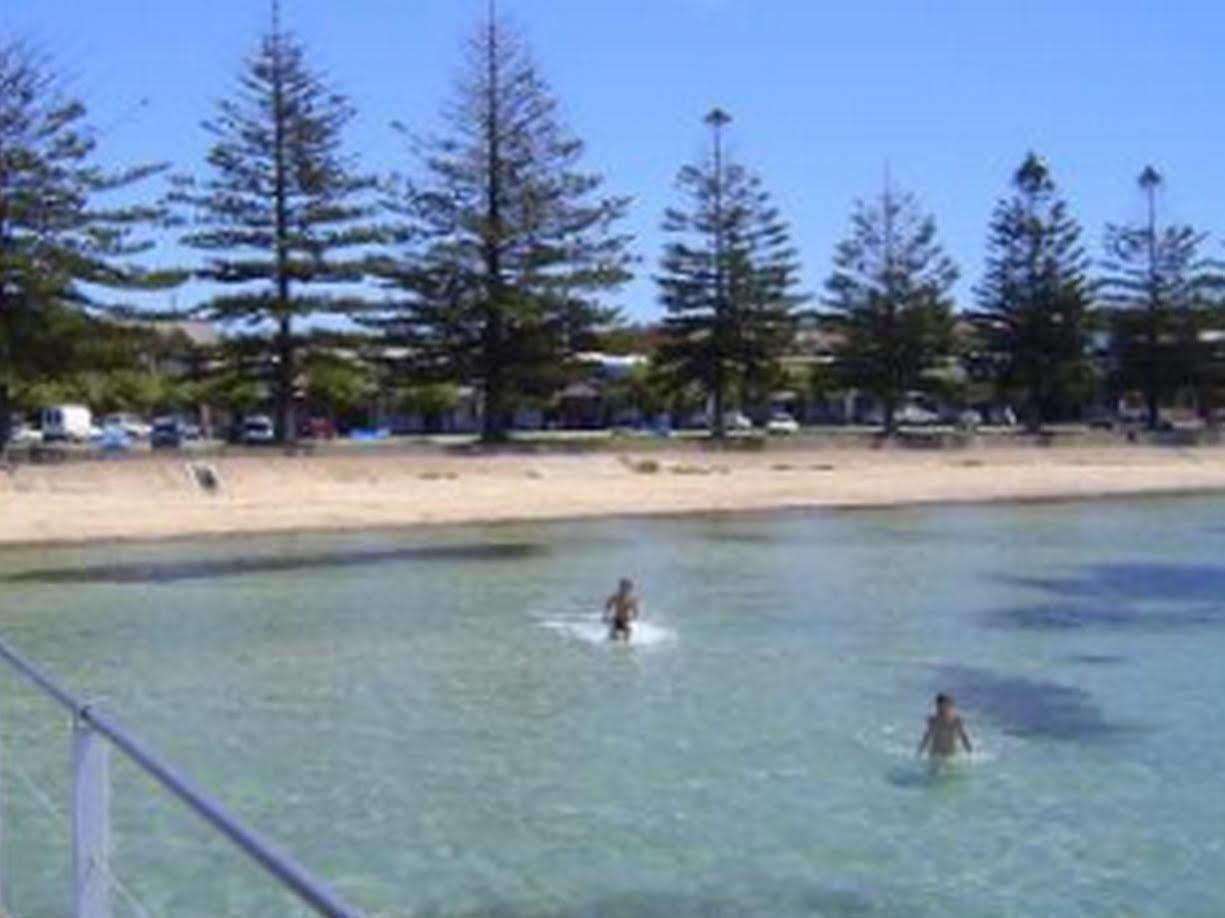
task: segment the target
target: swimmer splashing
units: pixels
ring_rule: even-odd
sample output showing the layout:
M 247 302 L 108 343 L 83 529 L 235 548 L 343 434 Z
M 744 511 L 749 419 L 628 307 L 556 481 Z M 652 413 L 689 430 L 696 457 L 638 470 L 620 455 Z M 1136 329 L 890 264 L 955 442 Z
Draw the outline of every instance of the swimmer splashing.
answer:
M 630 642 L 632 634 L 632 626 L 639 616 L 639 603 L 631 580 L 622 578 L 619 582 L 617 590 L 605 603 L 604 612 L 604 621 L 610 624 L 609 640 Z
M 934 715 L 928 718 L 926 731 L 920 743 L 916 754 L 921 757 L 926 751 L 933 761 L 948 761 L 956 755 L 959 740 L 966 753 L 972 753 L 972 746 L 961 718 L 957 712 L 955 702 L 951 695 L 940 693 L 935 698 L 936 711 Z

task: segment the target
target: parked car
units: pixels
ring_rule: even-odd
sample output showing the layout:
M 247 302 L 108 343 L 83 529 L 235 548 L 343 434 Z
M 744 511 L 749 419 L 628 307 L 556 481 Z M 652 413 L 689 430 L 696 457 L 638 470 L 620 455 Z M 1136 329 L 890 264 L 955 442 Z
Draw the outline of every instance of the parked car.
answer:
M 753 430 L 753 423 L 746 415 L 738 411 L 732 411 L 724 413 L 724 423 L 726 431 L 735 432 L 744 432 Z
M 939 414 L 915 404 L 906 404 L 897 411 L 895 421 L 899 424 L 911 426 L 928 426 L 937 424 L 941 421 Z
M 976 431 L 983 423 L 983 419 L 981 414 L 976 410 L 971 408 L 967 408 L 958 413 L 956 420 L 956 426 L 961 429 L 967 431 Z
M 22 419 L 15 418 L 10 429 L 9 443 L 14 446 L 27 446 L 36 445 L 42 442 L 42 432 L 36 428 L 29 425 Z
M 355 442 L 379 442 L 391 439 L 391 429 L 384 427 L 382 428 L 355 428 L 349 432 L 349 438 Z
M 336 426 L 331 419 L 324 417 L 311 417 L 304 420 L 299 426 L 299 437 L 306 439 L 323 440 L 331 440 L 336 438 L 338 434 Z
M 102 423 L 103 429 L 118 427 L 126 431 L 128 435 L 134 439 L 149 439 L 152 430 L 151 425 L 135 415 L 128 413 L 113 413 L 105 417 Z
M 152 424 L 150 436 L 150 444 L 153 449 L 176 449 L 182 446 L 183 442 L 188 438 L 185 424 L 181 419 L 171 416 L 157 417 Z
M 794 435 L 799 433 L 800 427 L 797 421 L 789 413 L 779 411 L 772 414 L 766 425 L 766 432 L 773 435 Z
M 1096 406 L 1089 409 L 1086 413 L 1085 418 L 1087 425 L 1090 429 L 1112 430 L 1118 422 L 1118 419 L 1110 409 L 1100 406 Z
M 248 445 L 267 445 L 275 442 L 275 428 L 271 419 L 265 415 L 253 415 L 244 420 L 241 432 L 241 442 Z
M 959 408 L 951 407 L 943 410 L 940 415 L 940 423 L 966 431 L 974 430 L 984 424 L 984 416 L 977 409 L 970 407 Z
M 728 432 L 748 431 L 753 429 L 752 421 L 740 411 L 728 411 L 723 413 L 724 423 L 724 430 Z M 712 426 L 712 416 L 709 412 L 703 411 L 686 417 L 680 427 L 684 429 L 709 430 Z
M 68 441 L 85 442 L 101 432 L 93 423 L 92 414 L 89 408 L 81 405 L 65 404 L 44 408 L 41 418 L 41 428 L 44 442 Z
M 95 430 L 91 437 L 91 442 L 98 448 L 107 452 L 124 452 L 130 450 L 134 442 L 134 438 L 130 434 L 121 424 L 109 424 Z

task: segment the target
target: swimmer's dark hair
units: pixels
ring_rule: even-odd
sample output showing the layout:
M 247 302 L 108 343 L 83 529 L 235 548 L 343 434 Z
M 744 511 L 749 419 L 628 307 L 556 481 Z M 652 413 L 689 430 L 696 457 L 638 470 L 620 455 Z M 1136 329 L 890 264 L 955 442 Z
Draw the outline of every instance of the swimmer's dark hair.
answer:
M 952 704 L 954 700 L 952 695 L 942 692 L 937 694 L 935 701 L 936 705 Z

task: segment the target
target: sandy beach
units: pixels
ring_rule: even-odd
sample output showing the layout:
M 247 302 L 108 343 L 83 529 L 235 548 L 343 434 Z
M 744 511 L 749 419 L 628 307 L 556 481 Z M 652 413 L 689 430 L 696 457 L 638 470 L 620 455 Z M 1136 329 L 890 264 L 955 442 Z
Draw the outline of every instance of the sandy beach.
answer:
M 847 508 L 927 503 L 1062 499 L 1225 490 L 1225 448 L 1184 449 L 1118 446 L 1044 448 L 1013 446 L 950 451 L 793 449 L 755 453 L 687 451 L 624 454 L 456 456 L 441 452 L 338 453 L 312 456 L 238 455 L 197 460 L 213 468 L 220 484 L 212 494 L 198 486 L 184 456 L 155 456 L 54 465 L 20 465 L 0 474 L 0 544 L 29 544 L 303 530 L 347 529 L 619 515 L 741 511 L 780 508 Z

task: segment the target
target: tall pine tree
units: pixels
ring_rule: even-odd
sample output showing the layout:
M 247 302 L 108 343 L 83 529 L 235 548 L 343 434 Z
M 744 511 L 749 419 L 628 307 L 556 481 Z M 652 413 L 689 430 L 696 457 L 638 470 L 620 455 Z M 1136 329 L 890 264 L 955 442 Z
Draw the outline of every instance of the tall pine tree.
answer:
M 160 171 L 161 166 L 137 166 L 110 172 L 96 164 L 97 135 L 87 126 L 85 105 L 65 95 L 50 62 L 22 42 L 0 38 L 0 449 L 8 442 L 15 396 L 19 390 L 60 380 L 68 375 L 107 362 L 109 352 L 122 345 L 119 326 L 98 324 L 115 305 L 105 299 L 120 291 L 146 289 L 174 282 L 174 275 L 144 271 L 133 259 L 152 246 L 137 232 L 161 216 L 155 207 L 106 203 L 117 193 L 130 200 L 132 186 Z
M 1160 225 L 1157 200 L 1165 179 L 1151 166 L 1147 166 L 1137 179 L 1147 207 L 1144 223 L 1108 226 L 1106 276 L 1103 280 L 1105 304 L 1114 311 L 1115 350 L 1121 387 L 1138 389 L 1144 397 L 1148 428 L 1159 427 L 1161 403 L 1182 388 L 1195 385 L 1201 359 L 1200 324 L 1207 302 L 1208 264 L 1198 253 L 1206 235 L 1185 224 Z
M 673 237 L 665 249 L 657 281 L 667 314 L 658 359 L 661 370 L 678 386 L 698 383 L 710 399 L 712 435 L 717 439 L 725 436 L 725 410 L 737 392 L 742 406 L 758 416 L 779 376 L 778 360 L 792 341 L 796 309 L 805 298 L 797 292 L 798 264 L 786 224 L 759 177 L 727 156 L 722 137 L 731 117 L 717 108 L 704 119 L 712 132 L 712 154 L 702 162 L 683 166 L 677 181 L 684 203 L 665 212 L 664 229 Z
M 922 212 L 912 195 L 895 192 L 888 182 L 878 200 L 859 203 L 853 215 L 851 234 L 836 248 L 834 271 L 828 280 L 826 302 L 844 339 L 837 352 L 844 384 L 872 393 L 881 402 L 885 434 L 894 433 L 896 412 L 908 392 L 928 387 L 928 375 L 950 351 L 952 326 L 950 291 L 957 278 L 958 271 L 939 243 L 934 218 Z
M 373 223 L 370 195 L 374 183 L 358 173 L 343 148 L 343 131 L 355 112 L 345 97 L 333 91 L 308 63 L 303 46 L 281 26 L 278 5 L 274 2 L 272 27 L 242 71 L 236 95 L 219 103 L 215 116 L 204 125 L 215 141 L 208 157 L 209 177 L 202 182 L 181 179 L 175 199 L 192 210 L 195 226 L 182 241 L 210 256 L 196 276 L 224 290 L 209 301 L 205 313 L 214 320 L 256 330 L 268 346 L 256 367 L 272 377 L 277 437 L 283 442 L 295 438 L 294 399 L 303 327 L 310 319 L 326 314 L 352 316 L 366 306 L 359 288 L 352 286 L 366 275 L 370 245 L 383 238 Z
M 560 121 L 557 102 L 523 40 L 491 7 L 489 16 L 470 39 L 455 98 L 445 111 L 446 135 L 422 142 L 423 174 L 393 203 L 403 218 L 410 241 L 404 252 L 381 269 L 398 302 L 373 320 L 389 341 L 405 345 L 415 381 L 476 383 L 483 393 L 483 440 L 496 443 L 507 438 L 514 410 L 529 400 L 547 398 L 573 370 L 573 358 L 595 328 L 614 316 L 599 299 L 629 278 L 628 237 L 616 229 L 628 206 L 627 198 L 601 196 L 602 177 L 580 170 L 585 147 Z
M 1031 152 L 1013 175 L 1013 194 L 997 203 L 990 230 L 986 275 L 977 291 L 979 311 L 976 317 L 991 351 L 1003 358 L 1001 382 L 1006 389 L 1022 392 L 1026 425 L 1034 431 L 1069 407 L 1069 392 L 1085 371 L 1086 315 L 1091 293 L 1086 274 L 1090 262 L 1081 243 L 1081 227 L 1068 211 L 1067 204 L 1059 195 L 1046 162 Z

